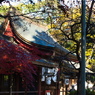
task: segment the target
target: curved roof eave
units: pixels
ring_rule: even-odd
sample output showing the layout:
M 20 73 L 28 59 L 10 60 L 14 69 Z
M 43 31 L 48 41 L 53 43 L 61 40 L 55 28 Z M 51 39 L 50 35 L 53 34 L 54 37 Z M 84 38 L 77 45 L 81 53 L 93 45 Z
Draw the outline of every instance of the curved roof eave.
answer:
M 76 55 L 73 54 L 69 51 L 63 47 L 58 43 L 57 44 L 57 40 L 56 42 L 55 39 L 47 32 L 47 28 L 40 26 L 38 25 L 40 24 L 38 24 L 34 22 L 33 22 L 27 18 L 26 18 L 22 16 L 13 16 L 15 17 L 11 17 L 10 19 L 14 29 L 17 30 L 15 31 L 17 35 L 18 33 L 18 36 L 22 37 L 21 38 L 26 40 L 30 43 L 34 43 L 42 46 L 54 48 L 55 52 L 57 51 L 62 54 L 67 55 L 68 59 L 73 61 L 77 61 L 77 59 Z

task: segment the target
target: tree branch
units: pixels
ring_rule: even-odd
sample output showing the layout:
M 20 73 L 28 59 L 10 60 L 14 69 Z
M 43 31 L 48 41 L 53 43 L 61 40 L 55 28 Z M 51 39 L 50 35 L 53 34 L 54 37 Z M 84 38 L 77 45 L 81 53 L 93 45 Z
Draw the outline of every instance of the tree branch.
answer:
M 1 3 L 5 0 L 0 0 L 0 4 Z
M 0 14 L 1 19 L 2 18 L 6 18 L 8 16 L 4 16 Z
M 90 20 L 92 13 L 93 6 L 95 1 L 93 0 L 90 8 L 89 13 L 87 24 L 86 29 L 86 35 L 88 32 L 90 22 Z

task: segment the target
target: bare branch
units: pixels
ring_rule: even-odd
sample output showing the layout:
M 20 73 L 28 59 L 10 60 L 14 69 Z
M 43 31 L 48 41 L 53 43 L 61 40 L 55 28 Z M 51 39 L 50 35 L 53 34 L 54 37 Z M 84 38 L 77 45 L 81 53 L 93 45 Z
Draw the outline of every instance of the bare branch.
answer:
M 89 11 L 89 15 L 87 23 L 86 32 L 87 34 L 88 32 L 90 22 L 90 20 L 92 13 L 92 9 L 94 5 L 95 1 L 93 0 Z
M 8 16 L 4 16 L 0 14 L 1 19 L 2 18 L 6 18 Z
M 0 0 L 0 4 L 1 3 L 5 0 Z

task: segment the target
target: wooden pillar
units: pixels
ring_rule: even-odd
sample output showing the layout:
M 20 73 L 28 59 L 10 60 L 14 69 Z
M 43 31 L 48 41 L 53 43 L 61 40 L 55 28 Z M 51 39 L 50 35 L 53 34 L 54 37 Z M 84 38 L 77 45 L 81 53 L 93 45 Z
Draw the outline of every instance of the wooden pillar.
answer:
M 16 91 L 19 91 L 20 90 L 19 85 L 20 81 L 19 78 L 21 78 L 17 75 L 15 75 L 16 82 L 15 86 L 16 84 Z M 16 93 L 16 95 L 19 95 L 19 93 Z
M 27 95 L 27 87 L 26 85 L 25 94 L 23 95 Z
M 42 72 L 41 67 L 39 67 L 38 78 L 38 95 L 41 95 L 41 70 Z
M 10 78 L 10 86 L 9 91 L 9 95 L 12 95 L 12 91 L 13 81 L 13 77 L 11 73 Z
M 68 91 L 68 89 L 67 91 L 68 85 L 66 85 L 66 95 L 67 95 Z
M 60 77 L 60 71 L 59 69 L 57 76 L 57 94 L 55 95 L 60 95 L 60 87 L 59 83 Z

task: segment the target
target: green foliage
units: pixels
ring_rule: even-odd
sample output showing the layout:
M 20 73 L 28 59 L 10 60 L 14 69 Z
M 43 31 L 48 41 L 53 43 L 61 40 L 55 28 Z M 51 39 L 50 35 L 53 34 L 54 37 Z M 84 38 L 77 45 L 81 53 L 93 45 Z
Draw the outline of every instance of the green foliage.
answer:
M 87 74 L 86 79 L 86 81 L 91 81 L 93 84 L 95 80 L 95 78 L 94 74 Z
M 92 92 L 90 89 L 86 89 L 86 95 L 95 95 L 95 93 L 92 89 Z
M 45 5 L 45 4 L 44 0 L 43 2 L 41 2 L 33 4 L 22 4 L 24 3 L 19 4 L 16 6 L 15 6 L 17 10 L 23 13 L 25 13 L 34 12 L 38 10 L 43 6 Z
M 95 95 L 95 92 L 93 90 L 87 89 L 86 89 L 86 95 Z M 77 95 L 77 91 L 73 91 L 68 94 L 69 95 Z
M 7 6 L 0 6 L 0 14 L 5 15 L 7 14 L 9 7 Z
M 19 12 L 24 13 L 28 13 L 32 11 L 33 7 L 31 4 L 26 5 L 24 4 L 20 4 L 15 7 Z
M 68 94 L 69 95 L 77 95 L 77 91 L 73 91 Z
M 6 16 L 7 12 L 8 12 L 8 8 L 10 7 L 6 6 L 0 6 L 0 15 Z M 0 25 L 4 22 L 5 18 L 1 17 L 0 18 Z

